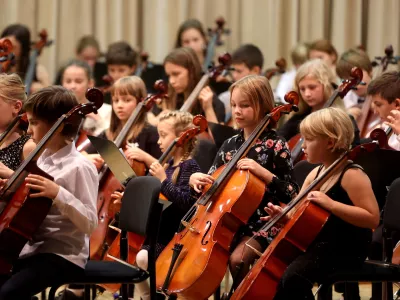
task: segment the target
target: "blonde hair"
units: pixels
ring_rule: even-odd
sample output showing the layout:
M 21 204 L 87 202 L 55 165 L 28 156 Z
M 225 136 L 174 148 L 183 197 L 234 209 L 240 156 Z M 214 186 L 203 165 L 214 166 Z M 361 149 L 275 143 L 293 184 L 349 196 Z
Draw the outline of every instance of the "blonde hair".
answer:
M 113 99 L 117 95 L 125 96 L 129 95 L 136 98 L 137 104 L 144 99 L 147 95 L 146 87 L 143 81 L 140 77 L 134 76 L 127 76 L 119 79 L 114 83 L 111 89 L 111 95 Z M 108 133 L 108 138 L 113 141 L 122 129 L 122 125 L 120 121 L 115 113 L 114 108 L 112 111 L 110 125 Z M 127 140 L 134 139 L 138 136 L 144 127 L 147 120 L 147 113 L 142 113 L 139 117 L 138 121 L 133 126 Z
M 332 152 L 343 152 L 350 149 L 354 136 L 354 130 L 352 122 L 348 114 L 339 108 L 330 107 L 316 111 L 307 116 L 300 124 L 300 132 L 303 137 L 307 139 L 318 138 L 331 138 L 334 142 Z
M 236 88 L 240 90 L 242 94 L 243 94 L 248 98 L 258 120 L 261 120 L 267 113 L 271 112 L 274 107 L 274 98 L 271 86 L 267 78 L 263 76 L 253 75 L 249 75 L 239 80 L 230 86 L 229 90 L 232 96 L 233 90 Z
M 16 74 L 8 74 L 2 73 L 4 74 L 0 74 L 0 98 L 6 102 L 10 104 L 14 104 L 18 100 L 24 104 L 27 98 L 25 91 L 25 87 L 20 77 Z
M 179 111 L 172 111 L 164 114 L 160 117 L 160 122 L 168 120 L 172 121 L 175 135 L 179 138 L 180 134 L 189 129 L 194 127 L 193 122 L 193 116 L 189 112 Z M 191 157 L 194 151 L 197 142 L 197 138 L 195 136 L 191 141 L 184 145 L 183 150 L 183 155 L 180 162 L 187 160 Z M 176 184 L 180 171 L 180 167 L 179 165 L 174 171 L 171 178 L 172 183 Z M 167 164 L 166 167 L 167 168 L 171 165 Z
M 301 95 L 299 87 L 299 83 L 307 76 L 311 77 L 323 85 L 324 91 L 324 101 L 326 102 L 332 94 L 334 90 L 333 84 L 337 81 L 333 72 L 323 60 L 319 59 L 313 59 L 303 64 L 297 71 L 295 78 L 295 90 L 299 95 L 299 115 L 311 108 L 308 105 L 304 100 Z M 338 107 L 344 109 L 344 104 L 342 99 L 338 98 L 333 103 L 332 107 Z

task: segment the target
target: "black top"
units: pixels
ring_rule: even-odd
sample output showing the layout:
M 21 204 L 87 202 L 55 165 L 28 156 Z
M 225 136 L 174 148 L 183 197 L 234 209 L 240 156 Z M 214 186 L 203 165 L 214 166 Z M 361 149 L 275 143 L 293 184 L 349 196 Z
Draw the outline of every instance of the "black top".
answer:
M 7 167 L 15 171 L 20 165 L 23 160 L 23 148 L 25 144 L 30 138 L 30 136 L 26 135 L 22 135 L 12 143 L 6 147 L 2 149 L 0 149 L 0 161 Z

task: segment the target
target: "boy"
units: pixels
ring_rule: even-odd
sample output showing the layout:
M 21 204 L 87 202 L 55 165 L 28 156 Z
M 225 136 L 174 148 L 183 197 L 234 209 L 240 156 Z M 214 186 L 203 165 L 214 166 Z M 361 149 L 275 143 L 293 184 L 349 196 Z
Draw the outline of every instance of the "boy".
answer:
M 31 174 L 26 177 L 27 187 L 35 190 L 30 197 L 45 197 L 53 199 L 53 204 L 47 216 L 31 241 L 25 245 L 13 267 L 13 274 L 0 288 L 0 299 L 5 300 L 17 299 L 22 300 L 27 300 L 44 289 L 57 283 L 61 283 L 83 274 L 89 253 L 89 236 L 97 225 L 97 210 L 96 205 L 98 186 L 98 178 L 96 169 L 93 164 L 81 155 L 76 149 L 72 141 L 78 128 L 77 126 L 66 126 L 61 133 L 54 134 L 44 151 L 37 161 L 37 166 L 53 177 L 54 181 L 50 180 L 38 175 Z M 40 90 L 29 97 L 24 106 L 29 122 L 28 133 L 35 143 L 39 142 L 50 129 L 60 116 L 66 113 L 78 104 L 73 93 L 60 86 L 52 86 Z

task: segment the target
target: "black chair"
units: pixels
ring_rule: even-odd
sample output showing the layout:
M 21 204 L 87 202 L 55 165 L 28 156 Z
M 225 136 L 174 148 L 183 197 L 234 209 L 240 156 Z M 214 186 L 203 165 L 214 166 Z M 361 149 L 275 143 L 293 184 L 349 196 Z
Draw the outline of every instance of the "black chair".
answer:
M 121 230 L 121 258 L 126 260 L 128 245 L 127 246 L 126 232 L 132 232 L 147 237 L 150 247 L 148 254 L 149 259 L 148 272 L 124 262 L 100 261 L 89 260 L 85 268 L 84 276 L 79 278 L 75 278 L 69 282 L 63 282 L 58 285 L 51 288 L 49 295 L 49 300 L 54 300 L 56 291 L 61 285 L 68 284 L 74 284 L 93 285 L 103 283 L 122 283 L 121 294 L 122 299 L 128 299 L 127 284 L 137 283 L 145 280 L 150 277 L 151 299 L 156 299 L 155 267 L 156 243 L 160 218 L 164 204 L 158 203 L 161 184 L 159 180 L 154 177 L 147 176 L 133 178 L 126 186 L 123 198 L 119 220 L 119 227 Z M 85 300 L 91 298 L 86 291 L 89 289 L 85 289 Z
M 293 171 L 293 175 L 296 182 L 299 186 L 301 188 L 305 180 L 308 175 L 314 168 L 318 166 L 318 164 L 312 164 L 305 160 L 301 161 L 299 161 L 299 162 L 295 164 Z
M 382 299 L 386 300 L 393 299 L 393 289 L 391 284 L 387 282 L 400 282 L 400 266 L 391 263 L 393 253 L 392 234 L 395 231 L 400 231 L 400 224 L 399 220 L 400 210 L 400 177 L 391 184 L 387 195 L 383 219 L 383 246 L 384 256 L 382 261 L 375 261 L 369 260 L 364 263 L 360 269 L 356 269 L 349 272 L 338 272 L 331 275 L 322 283 L 319 293 L 324 294 L 326 290 L 330 288 L 333 283 L 340 282 L 356 282 L 360 281 L 375 282 L 383 282 L 383 292 Z

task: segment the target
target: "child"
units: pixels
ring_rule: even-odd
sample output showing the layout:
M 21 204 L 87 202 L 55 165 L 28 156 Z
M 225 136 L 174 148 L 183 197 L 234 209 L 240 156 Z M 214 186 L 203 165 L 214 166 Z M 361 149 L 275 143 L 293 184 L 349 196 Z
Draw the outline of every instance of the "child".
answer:
M 84 269 L 89 253 L 89 235 L 97 225 L 97 209 L 96 205 L 98 184 L 97 173 L 93 165 L 77 151 L 72 141 L 78 126 L 65 127 L 62 132 L 53 136 L 37 162 L 38 167 L 53 177 L 53 181 L 38 175 L 31 174 L 26 177 L 27 187 L 36 190 L 30 197 L 45 197 L 53 199 L 53 204 L 47 216 L 32 240 L 26 244 L 13 268 L 13 275 L 0 287 L 0 299 L 5 300 L 17 299 L 24 300 L 30 300 L 32 296 L 48 287 L 71 280 L 84 274 Z M 29 97 L 24 106 L 28 116 L 29 125 L 28 132 L 35 143 L 39 142 L 61 115 L 65 114 L 78 104 L 74 95 L 63 87 L 57 86 L 52 86 L 40 90 Z
M 337 52 L 335 48 L 329 40 L 317 40 L 312 43 L 311 44 L 309 50 L 309 58 L 312 59 L 322 59 L 328 66 L 332 71 L 335 76 L 336 76 L 336 64 L 338 57 L 338 56 Z M 339 83 L 340 79 L 336 77 L 335 83 Z
M 16 74 L 0 74 L 0 134 L 4 133 L 8 126 L 22 111 L 23 105 L 26 99 L 25 88 L 20 77 Z M 0 147 L 0 178 L 6 179 L 10 177 L 14 171 L 18 168 L 21 163 L 35 147 L 35 144 L 26 133 L 17 130 L 6 139 Z
M 293 113 L 289 120 L 278 130 L 278 134 L 289 140 L 297 134 L 299 133 L 299 124 L 307 115 L 324 107 L 325 104 L 333 93 L 334 89 L 333 85 L 335 78 L 331 70 L 326 63 L 320 59 L 316 59 L 307 62 L 298 69 L 295 79 L 295 89 L 299 94 L 300 98 L 299 107 L 299 112 Z M 356 123 L 353 117 L 353 123 L 355 134 L 354 144 L 359 144 L 359 131 Z M 338 107 L 344 110 L 343 100 L 339 97 L 333 102 L 333 107 Z
M 168 162 L 166 166 L 161 166 L 158 161 L 154 161 L 150 167 L 150 174 L 158 178 L 162 182 L 161 191 L 172 204 L 162 214 L 156 249 L 156 255 L 157 257 L 173 237 L 180 224 L 182 218 L 194 203 L 196 199 L 191 196 L 190 188 L 188 184 L 190 176 L 194 173 L 200 171 L 200 168 L 192 156 L 196 141 L 196 137 L 182 148 L 176 148 L 172 154 L 173 158 Z M 162 152 L 166 150 L 175 138 L 179 137 L 184 131 L 193 127 L 193 118 L 191 114 L 187 112 L 172 111 L 163 115 L 157 127 L 159 135 L 158 144 Z M 146 270 L 148 266 L 148 245 L 145 245 L 141 251 L 137 254 L 136 262 L 139 267 Z M 142 299 L 145 300 L 150 299 L 150 290 L 147 281 L 136 285 Z M 117 200 L 123 195 L 119 193 L 113 195 Z
M 330 217 L 317 237 L 307 250 L 290 263 L 280 281 L 274 299 L 314 299 L 312 288 L 314 283 L 323 281 L 331 272 L 349 270 L 360 266 L 367 257 L 368 247 L 371 240 L 371 229 L 377 228 L 379 221 L 379 208 L 372 189 L 370 180 L 360 167 L 348 161 L 323 184 L 319 191 L 313 191 L 309 193 L 306 199 L 315 203 L 331 213 Z M 300 131 L 305 140 L 303 146 L 308 162 L 315 164 L 323 164 L 310 172 L 303 185 L 302 190 L 306 188 L 351 146 L 354 134 L 352 123 L 349 117 L 343 110 L 336 108 L 327 108 L 312 113 L 303 120 L 300 126 Z M 270 216 L 261 219 L 268 220 L 281 211 L 281 207 L 269 203 L 265 210 Z
M 269 127 L 262 134 L 250 150 L 247 156 L 238 162 L 237 169 L 248 170 L 265 182 L 266 186 L 264 197 L 259 207 L 250 218 L 247 224 L 242 227 L 236 235 L 238 242 L 231 255 L 229 265 L 236 282 L 240 283 L 248 271 L 256 256 L 253 251 L 244 246 L 249 239 L 261 226 L 259 219 L 263 214 L 263 208 L 268 201 L 288 203 L 297 192 L 297 185 L 292 182 L 292 167 L 289 150 L 285 141 L 281 138 Z M 251 75 L 240 79 L 230 87 L 232 111 L 237 127 L 241 129 L 240 133 L 225 141 L 220 149 L 208 174 L 196 173 L 192 175 L 189 183 L 198 194 L 204 185 L 212 183 L 214 179 L 211 175 L 221 166 L 229 162 L 265 115 L 274 108 L 274 100 L 272 90 L 268 80 L 262 76 Z M 252 240 L 252 246 L 260 251 L 269 245 L 262 239 Z M 243 258 L 243 268 L 236 270 Z
M 62 86 L 72 91 L 75 95 L 79 103 L 84 103 L 88 102 L 85 95 L 89 87 L 93 87 L 92 72 L 90 66 L 86 62 L 78 60 L 72 60 L 66 65 L 62 74 Z M 107 129 L 110 123 L 112 109 L 111 105 L 104 103 L 99 109 L 97 114 L 92 113 L 86 116 L 82 129 L 92 135 L 98 135 L 102 132 Z
M 124 126 L 135 109 L 139 101 L 145 98 L 147 94 L 144 83 L 139 77 L 133 76 L 129 76 L 121 78 L 115 82 L 111 90 L 112 100 L 112 108 L 110 127 L 98 136 L 104 138 L 114 141 Z M 144 162 L 148 169 L 155 158 L 160 157 L 161 153 L 157 143 L 158 136 L 156 128 L 147 123 L 147 113 L 145 112 L 140 115 L 138 120 L 134 125 L 127 138 L 127 148 L 124 154 L 131 160 L 135 159 Z M 90 154 L 89 157 L 95 164 L 99 168 L 103 165 L 103 161 L 99 154 L 93 154 L 97 151 L 91 146 L 86 152 Z

